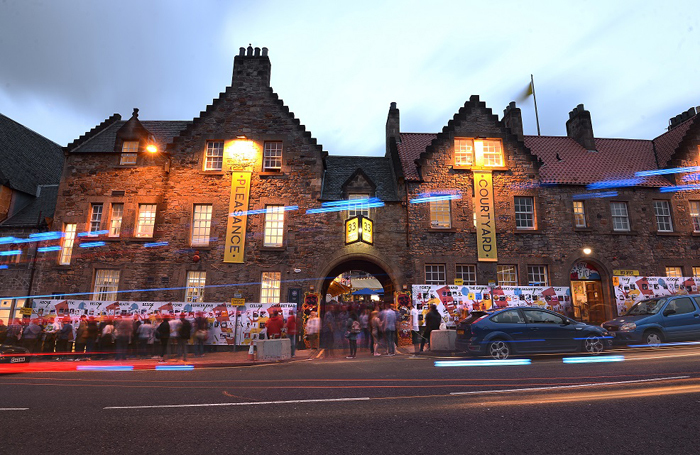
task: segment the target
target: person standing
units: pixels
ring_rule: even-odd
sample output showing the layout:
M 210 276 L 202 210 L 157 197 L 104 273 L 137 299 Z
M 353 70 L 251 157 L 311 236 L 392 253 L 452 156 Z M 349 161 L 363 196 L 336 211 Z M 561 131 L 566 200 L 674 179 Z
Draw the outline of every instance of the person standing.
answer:
M 373 347 L 372 351 L 374 356 L 381 356 L 380 350 L 381 338 L 381 320 L 379 316 L 379 312 L 376 308 L 370 315 L 370 324 L 371 332 Z
M 154 334 L 155 329 L 151 323 L 150 319 L 145 319 L 139 326 L 137 330 L 137 336 L 138 355 L 142 358 L 148 358 L 151 354 L 153 342 Z
M 297 316 L 295 311 L 290 311 L 290 314 L 287 319 L 286 324 L 287 332 L 287 336 L 290 340 L 291 357 L 295 357 L 295 353 L 297 338 Z
M 21 322 L 18 318 L 15 318 L 14 322 L 9 325 L 8 327 L 6 339 L 7 344 L 14 346 L 19 346 L 22 333 L 23 329 Z
M 395 356 L 395 336 L 397 322 L 396 315 L 392 308 L 390 303 L 386 303 L 381 319 L 384 332 L 384 339 L 386 340 L 387 350 L 387 356 Z
M 347 324 L 347 337 L 349 344 L 350 354 L 345 358 L 350 359 L 354 359 L 357 354 L 357 338 L 361 332 L 361 328 L 360 323 L 357 318 L 354 312 L 350 312 L 348 317 Z
M 76 333 L 75 346 L 75 355 L 74 360 L 80 360 L 84 358 L 83 355 L 87 342 L 87 319 L 85 315 L 81 315 Z
M 7 327 L 2 319 L 0 319 L 0 345 L 4 345 L 7 338 L 7 332 L 8 328 Z
M 325 313 L 321 330 L 321 346 L 325 351 L 325 356 L 326 358 L 335 356 L 333 351 L 335 343 L 334 339 L 335 325 L 336 324 L 333 312 L 333 304 L 331 303 Z
M 431 304 L 430 309 L 425 318 L 425 328 L 421 342 L 420 349 L 421 353 L 423 351 L 426 340 L 430 350 L 430 338 L 432 330 L 438 330 L 442 321 L 442 318 L 439 313 L 435 304 Z
M 116 332 L 116 355 L 115 360 L 127 360 L 127 350 L 133 334 L 133 320 L 127 316 L 123 317 L 120 317 L 115 328 Z
M 179 332 L 180 320 L 174 315 L 169 315 L 168 318 L 169 319 L 170 335 L 169 352 L 167 353 L 171 356 L 177 356 L 177 352 Z
M 274 310 L 271 317 L 266 321 L 267 334 L 269 339 L 273 339 L 280 338 L 282 329 L 284 325 L 284 322 L 282 318 L 279 314 L 277 310 Z
M 37 320 L 31 319 L 28 325 L 24 329 L 22 333 L 22 339 L 24 347 L 31 353 L 35 353 L 37 348 L 38 343 L 41 338 L 42 332 L 41 326 L 37 324 Z
M 156 330 L 155 336 L 160 342 L 160 360 L 163 361 L 167 360 L 168 350 L 170 338 L 170 327 L 167 316 L 166 314 L 161 321 Z
M 305 332 L 311 349 L 319 350 L 319 341 L 321 321 L 316 311 L 311 311 L 311 312 L 307 321 Z
M 195 357 L 199 356 L 202 357 L 204 356 L 204 345 L 208 338 L 209 325 L 207 318 L 205 318 L 201 312 L 198 312 L 196 317 L 194 321 L 195 337 Z
M 187 361 L 188 342 L 191 336 L 191 332 L 192 326 L 190 322 L 186 317 L 186 313 L 181 313 L 180 318 L 180 323 L 178 329 L 178 337 L 177 341 L 178 345 L 178 358 L 182 358 L 183 361 Z
M 85 333 L 86 353 L 89 359 L 94 353 L 96 344 L 99 334 L 97 321 L 96 323 L 94 316 L 89 316 L 88 320 Z
M 370 310 L 367 308 L 363 309 L 359 318 L 360 325 L 361 329 L 361 343 L 362 349 L 370 349 L 373 354 L 373 347 L 370 343 L 370 337 L 369 320 Z
M 409 302 L 409 317 L 411 325 L 411 335 L 412 341 L 414 348 L 413 358 L 417 357 L 419 350 L 421 336 L 420 335 L 419 317 L 420 313 L 413 303 L 414 302 Z
M 59 360 L 63 359 L 63 356 L 68 355 L 69 351 L 69 343 L 73 338 L 73 327 L 71 321 L 69 317 L 65 317 L 61 328 L 57 334 L 56 349 L 57 359 Z
M 112 353 L 114 345 L 115 334 L 114 333 L 114 325 L 112 319 L 107 319 L 103 321 L 104 324 L 100 333 L 99 345 L 102 357 L 106 358 Z

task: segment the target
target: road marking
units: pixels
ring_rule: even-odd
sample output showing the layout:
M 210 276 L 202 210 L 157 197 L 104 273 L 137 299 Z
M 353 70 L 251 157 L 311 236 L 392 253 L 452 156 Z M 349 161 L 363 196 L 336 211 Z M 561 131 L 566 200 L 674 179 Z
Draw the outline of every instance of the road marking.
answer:
M 449 395 L 461 395 L 484 394 L 507 393 L 512 392 L 533 391 L 576 388 L 602 386 L 635 383 L 654 382 L 667 380 L 684 379 L 690 378 L 690 376 L 677 376 L 675 377 L 656 378 L 635 380 L 610 382 L 579 384 L 556 386 L 522 388 L 510 389 L 490 390 L 459 392 L 453 392 Z
M 29 408 L 0 408 L 0 411 L 24 411 L 29 410 Z
M 276 401 L 254 402 L 244 402 L 222 403 L 189 404 L 169 405 L 155 405 L 133 406 L 124 406 L 104 407 L 103 410 L 114 409 L 141 409 L 164 408 L 204 407 L 229 406 L 244 406 L 259 405 L 282 404 L 300 404 L 307 403 L 330 402 L 366 401 L 371 399 L 368 397 L 358 397 L 354 398 L 321 399 L 297 400 Z

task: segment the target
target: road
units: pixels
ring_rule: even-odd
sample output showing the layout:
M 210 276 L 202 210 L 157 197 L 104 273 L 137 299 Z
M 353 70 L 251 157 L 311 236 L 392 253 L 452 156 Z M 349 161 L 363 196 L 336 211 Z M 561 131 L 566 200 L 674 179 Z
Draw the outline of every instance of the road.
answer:
M 247 453 L 251 454 L 316 453 L 368 454 L 372 453 L 543 454 L 685 454 L 698 453 L 700 385 L 700 347 L 676 347 L 609 353 L 624 357 L 624 361 L 578 364 L 563 363 L 563 355 L 533 357 L 530 365 L 436 367 L 435 358 L 412 359 L 407 356 L 328 360 L 308 360 L 268 365 L 186 371 L 72 372 L 5 375 L 0 378 L 0 445 L 3 453 L 105 454 L 110 453 Z

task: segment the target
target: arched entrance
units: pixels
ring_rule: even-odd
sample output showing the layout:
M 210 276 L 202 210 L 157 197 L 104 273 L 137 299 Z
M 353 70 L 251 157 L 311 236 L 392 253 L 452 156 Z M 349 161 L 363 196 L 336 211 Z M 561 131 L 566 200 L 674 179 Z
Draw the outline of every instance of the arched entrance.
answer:
M 572 301 L 574 314 L 575 319 L 586 323 L 599 324 L 611 318 L 611 311 L 605 303 L 602 282 L 602 274 L 597 265 L 591 261 L 583 260 L 578 260 L 572 267 L 570 273 Z
M 334 279 L 345 272 L 356 271 L 363 271 L 373 276 L 382 285 L 384 300 L 393 299 L 395 288 L 394 282 L 387 269 L 378 263 L 367 258 L 349 257 L 332 266 L 324 276 L 322 283 L 319 287 L 321 300 L 321 312 L 325 312 L 325 299 L 329 288 Z

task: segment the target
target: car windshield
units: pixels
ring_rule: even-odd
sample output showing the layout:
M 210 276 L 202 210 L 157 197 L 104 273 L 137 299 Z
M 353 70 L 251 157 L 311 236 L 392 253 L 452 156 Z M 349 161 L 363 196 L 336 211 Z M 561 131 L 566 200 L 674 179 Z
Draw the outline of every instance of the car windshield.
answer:
M 626 314 L 626 316 L 641 315 L 647 315 L 654 314 L 658 313 L 666 301 L 668 299 L 662 298 L 658 299 L 651 299 L 640 301 L 630 308 Z

